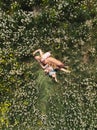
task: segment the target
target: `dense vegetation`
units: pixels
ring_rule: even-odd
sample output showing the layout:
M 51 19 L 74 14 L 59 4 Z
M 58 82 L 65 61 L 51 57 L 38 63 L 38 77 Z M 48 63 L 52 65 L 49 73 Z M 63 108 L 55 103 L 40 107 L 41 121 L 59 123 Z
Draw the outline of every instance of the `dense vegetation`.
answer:
M 1 0 L 0 3 L 0 129 L 3 130 L 97 130 L 97 1 L 95 0 L 39 0 Z M 67 74 L 62 72 L 57 72 L 59 83 L 55 83 L 52 79 L 45 74 L 32 55 L 33 50 L 40 48 L 45 52 L 50 50 L 53 56 L 62 61 L 71 68 L 71 73 Z

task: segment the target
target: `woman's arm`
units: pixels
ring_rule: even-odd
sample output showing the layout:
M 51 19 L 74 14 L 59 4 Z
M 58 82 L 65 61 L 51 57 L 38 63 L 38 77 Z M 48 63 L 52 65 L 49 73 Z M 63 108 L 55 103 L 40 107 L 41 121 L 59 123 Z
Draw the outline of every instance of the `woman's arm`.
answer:
M 33 55 L 35 55 L 38 51 L 41 57 L 43 54 L 42 50 L 41 49 L 37 49 L 37 50 L 33 52 Z

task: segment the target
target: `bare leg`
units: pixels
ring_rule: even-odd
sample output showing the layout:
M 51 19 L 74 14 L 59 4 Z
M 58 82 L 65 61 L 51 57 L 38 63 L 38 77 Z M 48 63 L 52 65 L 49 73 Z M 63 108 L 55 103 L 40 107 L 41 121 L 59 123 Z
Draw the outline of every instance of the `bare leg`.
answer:
M 54 74 L 53 73 L 52 78 L 54 78 L 55 81 L 58 82 L 56 74 Z
M 55 81 L 58 82 L 56 75 L 55 77 Z
M 60 68 L 60 70 L 66 72 L 66 73 L 70 73 L 72 71 L 62 68 Z

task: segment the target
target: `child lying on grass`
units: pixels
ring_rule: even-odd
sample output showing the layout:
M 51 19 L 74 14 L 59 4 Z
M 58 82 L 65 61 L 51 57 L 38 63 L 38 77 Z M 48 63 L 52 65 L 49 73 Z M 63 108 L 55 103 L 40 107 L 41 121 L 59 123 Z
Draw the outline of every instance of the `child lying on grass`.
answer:
M 53 67 L 48 64 L 44 66 L 41 64 L 40 64 L 42 68 L 43 68 L 45 73 L 48 74 L 50 75 L 48 76 L 50 76 L 57 82 L 58 82 L 56 74 L 56 72 L 53 68 Z

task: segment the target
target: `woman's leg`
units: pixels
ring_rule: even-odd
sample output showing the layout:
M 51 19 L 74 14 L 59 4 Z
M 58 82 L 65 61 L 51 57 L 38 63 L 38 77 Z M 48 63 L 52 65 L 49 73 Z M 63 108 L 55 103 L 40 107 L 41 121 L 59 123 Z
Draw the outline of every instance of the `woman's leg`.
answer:
M 56 74 L 55 75 L 55 81 L 58 82 Z
M 52 79 L 53 77 L 55 81 L 58 82 L 56 73 L 55 73 L 51 75 L 52 77 Z
M 59 69 L 62 71 L 68 73 L 70 73 L 72 71 L 62 68 Z

